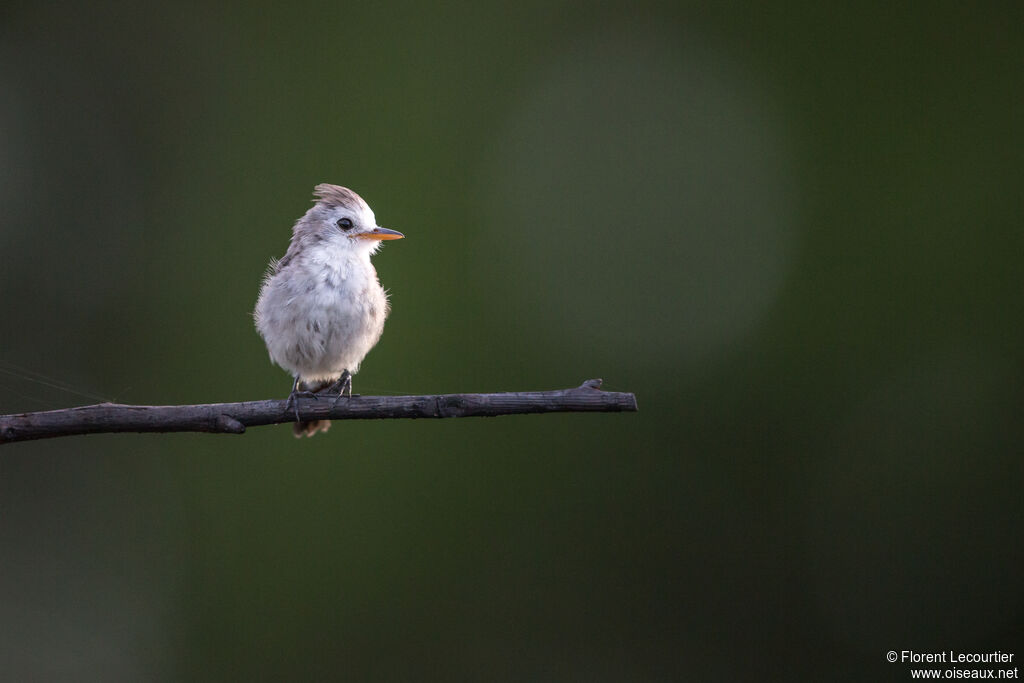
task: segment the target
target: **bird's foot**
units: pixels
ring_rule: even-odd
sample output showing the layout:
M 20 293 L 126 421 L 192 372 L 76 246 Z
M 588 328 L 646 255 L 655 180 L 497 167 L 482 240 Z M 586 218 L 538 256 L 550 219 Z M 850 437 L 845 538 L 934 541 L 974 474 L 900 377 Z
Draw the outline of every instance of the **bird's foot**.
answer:
M 307 398 L 320 399 L 315 393 L 311 391 L 299 389 L 299 382 L 297 378 L 291 392 L 286 400 L 285 411 L 293 407 L 296 421 L 301 421 L 298 409 L 298 398 Z
M 326 393 L 338 393 L 332 404 L 332 408 L 344 396 L 347 390 L 349 399 L 352 395 L 352 375 L 347 369 L 336 382 L 326 389 Z

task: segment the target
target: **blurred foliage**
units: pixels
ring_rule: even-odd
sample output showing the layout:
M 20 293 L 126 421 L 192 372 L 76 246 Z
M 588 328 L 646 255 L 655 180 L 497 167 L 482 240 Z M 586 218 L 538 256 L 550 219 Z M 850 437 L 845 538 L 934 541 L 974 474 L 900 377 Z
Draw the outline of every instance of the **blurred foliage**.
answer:
M 1021 290 L 1024 51 L 1019 3 L 951 4 L 677 3 L 329 3 L 12 5 L 0 12 L 0 289 L 6 309 L 0 340 L 0 413 L 40 410 L 108 399 L 134 403 L 204 402 L 285 396 L 290 378 L 270 364 L 249 317 L 264 268 L 283 249 L 317 182 L 346 184 L 365 196 L 382 223 L 408 235 L 374 259 L 394 306 L 385 334 L 354 381 L 360 394 L 563 388 L 595 376 L 639 397 L 641 413 L 339 424 L 328 435 L 297 443 L 287 427 L 254 429 L 243 437 L 131 434 L 4 446 L 0 463 L 0 669 L 20 680 L 709 680 L 906 679 L 905 666 L 884 663 L 885 651 L 918 648 L 1019 652 L 1024 590 L 1021 579 L 1023 331 Z

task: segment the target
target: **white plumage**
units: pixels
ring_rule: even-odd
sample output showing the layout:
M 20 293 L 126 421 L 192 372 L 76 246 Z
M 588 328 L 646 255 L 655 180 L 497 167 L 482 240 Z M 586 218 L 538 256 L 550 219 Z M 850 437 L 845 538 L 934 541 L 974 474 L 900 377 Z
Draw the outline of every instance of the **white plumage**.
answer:
M 272 261 L 260 292 L 255 311 L 256 327 L 266 343 L 270 358 L 296 378 L 292 399 L 296 389 L 319 391 L 357 372 L 365 356 L 380 339 L 389 308 L 386 292 L 381 286 L 369 257 L 379 249 L 382 240 L 401 238 L 402 234 L 378 227 L 373 212 L 359 196 L 350 190 L 335 185 L 318 185 L 315 191 L 318 201 L 294 226 L 292 240 L 285 256 L 279 262 Z M 329 425 L 328 421 L 297 422 L 295 430 L 297 436 L 325 431 Z

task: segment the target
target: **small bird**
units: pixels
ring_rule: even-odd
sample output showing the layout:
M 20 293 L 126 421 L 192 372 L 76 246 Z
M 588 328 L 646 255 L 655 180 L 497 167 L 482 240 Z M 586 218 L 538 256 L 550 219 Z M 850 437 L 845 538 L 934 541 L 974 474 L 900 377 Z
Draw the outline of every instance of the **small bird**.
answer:
M 295 408 L 294 434 L 298 438 L 328 430 L 329 420 L 300 421 L 298 412 L 297 397 L 316 397 L 316 392 L 337 393 L 336 403 L 346 392 L 352 396 L 352 375 L 358 372 L 362 360 L 380 339 L 389 309 L 388 295 L 380 284 L 370 258 L 381 246 L 382 241 L 404 238 L 402 233 L 378 226 L 373 212 L 363 199 L 350 189 L 330 184 L 319 184 L 314 188 L 315 204 L 295 223 L 289 248 L 283 258 L 271 261 L 260 291 L 254 314 L 256 328 L 264 340 L 272 361 L 292 374 L 294 380 L 287 404 Z

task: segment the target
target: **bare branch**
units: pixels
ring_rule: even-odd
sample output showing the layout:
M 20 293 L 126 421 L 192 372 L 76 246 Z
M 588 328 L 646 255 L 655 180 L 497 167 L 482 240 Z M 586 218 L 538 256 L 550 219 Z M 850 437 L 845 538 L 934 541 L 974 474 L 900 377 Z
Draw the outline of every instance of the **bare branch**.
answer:
M 287 407 L 285 399 L 242 402 L 170 406 L 138 406 L 107 403 L 50 411 L 0 416 L 0 443 L 95 433 L 131 432 L 201 432 L 242 434 L 247 427 L 295 422 L 295 410 Z M 333 395 L 298 399 L 299 414 L 303 420 L 324 419 L 445 418 L 556 412 L 617 412 L 637 410 L 636 397 L 630 393 L 600 391 L 601 379 L 592 379 L 575 388 L 556 391 L 406 396 L 354 396 L 336 401 Z

